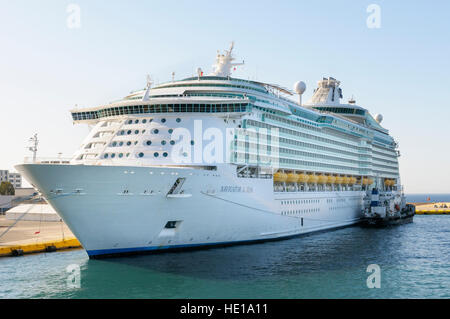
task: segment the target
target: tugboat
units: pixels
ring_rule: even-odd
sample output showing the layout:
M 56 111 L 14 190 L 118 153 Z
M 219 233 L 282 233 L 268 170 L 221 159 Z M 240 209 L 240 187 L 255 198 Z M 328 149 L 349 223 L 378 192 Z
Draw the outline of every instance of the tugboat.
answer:
M 388 191 L 380 192 L 376 187 L 369 191 L 368 192 L 364 199 L 363 220 L 363 225 L 371 227 L 379 227 L 403 224 L 412 222 L 415 214 L 415 206 L 411 204 L 407 204 L 404 194 L 400 191 Z

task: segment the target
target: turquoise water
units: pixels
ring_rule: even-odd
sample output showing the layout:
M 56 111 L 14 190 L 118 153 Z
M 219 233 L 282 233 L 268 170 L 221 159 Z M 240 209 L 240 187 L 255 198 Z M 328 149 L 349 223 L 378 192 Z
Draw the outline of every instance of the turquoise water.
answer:
M 89 260 L 85 252 L 81 250 L 42 254 L 15 258 L 0 258 L 0 298 L 450 298 L 450 216 L 416 216 L 412 224 L 380 229 L 367 229 L 357 226 L 283 241 L 198 251 L 98 260 Z M 366 271 L 368 264 L 378 264 L 381 268 L 381 289 L 367 289 L 366 280 L 369 275 Z M 68 287 L 66 267 L 72 264 L 80 265 L 80 288 Z

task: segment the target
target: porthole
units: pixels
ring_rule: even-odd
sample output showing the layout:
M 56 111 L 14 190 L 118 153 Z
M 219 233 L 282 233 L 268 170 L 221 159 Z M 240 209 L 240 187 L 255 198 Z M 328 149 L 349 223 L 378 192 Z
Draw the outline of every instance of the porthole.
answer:
M 174 133 L 173 132 L 173 129 L 169 129 L 168 132 L 170 134 Z
M 147 142 L 146 140 L 146 145 L 149 146 L 153 143 L 149 140 Z
M 158 134 L 159 132 L 159 130 L 158 129 L 154 129 L 153 132 L 154 134 Z
M 104 154 L 104 157 L 105 159 L 108 158 L 109 154 L 105 153 L 107 154 Z
M 130 120 L 129 119 L 128 124 L 132 124 L 132 120 Z
M 171 140 L 170 143 L 171 145 L 175 145 L 175 141 L 173 140 Z
M 136 141 L 135 140 L 134 145 L 137 145 L 138 141 Z
M 166 141 L 164 140 L 162 141 L 161 142 L 162 145 L 166 145 Z
M 191 145 L 194 145 L 195 144 L 194 140 L 191 140 Z
M 128 130 L 127 133 L 129 135 L 133 132 L 130 130 Z
M 117 146 L 117 142 L 114 141 L 112 144 L 113 147 L 116 147 Z
M 119 156 L 119 158 L 122 158 L 123 157 L 123 153 L 120 153 Z
M 123 146 L 123 144 L 125 143 L 121 142 L 120 141 L 119 146 Z
M 176 120 L 177 123 L 180 123 L 181 121 L 180 117 L 179 119 L 178 117 Z
M 129 141 L 127 142 L 127 146 L 129 146 L 133 143 L 130 141 Z
M 144 119 L 142 121 L 143 124 L 147 123 L 147 121 L 148 120 Z
M 162 123 L 165 123 L 166 121 L 165 117 L 164 119 L 163 117 L 161 120 Z
M 129 157 L 130 153 L 128 153 L 127 152 L 126 157 Z
M 138 124 L 139 122 L 139 120 L 135 120 L 135 124 Z
M 142 158 L 144 156 L 144 152 L 143 154 L 142 152 L 138 154 L 138 157 Z
M 159 155 L 158 151 L 157 153 L 156 151 L 154 154 L 154 157 L 158 157 Z
M 120 130 L 120 135 L 124 135 L 125 133 L 125 131 L 123 129 L 121 132 Z
M 146 131 L 147 130 L 142 130 L 141 134 L 142 133 L 143 135 Z
M 135 130 L 134 134 L 135 132 L 135 134 L 139 134 L 139 130 Z
M 163 154 L 164 157 L 167 157 L 168 155 L 167 151 L 166 153 L 165 151 Z
M 112 153 L 111 156 L 111 158 L 115 158 L 115 153 Z

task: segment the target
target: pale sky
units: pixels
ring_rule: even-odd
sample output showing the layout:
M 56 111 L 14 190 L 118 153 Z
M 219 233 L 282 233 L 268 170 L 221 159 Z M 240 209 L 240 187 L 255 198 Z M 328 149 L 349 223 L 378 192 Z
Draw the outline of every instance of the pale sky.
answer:
M 319 79 L 330 76 L 340 80 L 346 101 L 353 95 L 359 105 L 384 116 L 383 124 L 400 144 L 400 171 L 406 193 L 450 193 L 450 120 L 450 109 L 447 95 L 450 90 L 450 40 L 449 1 L 263 1 L 179 1 L 99 1 L 47 1 L 0 0 L 0 169 L 11 169 L 32 154 L 27 150 L 28 140 L 34 133 L 40 134 L 39 157 L 55 157 L 60 152 L 67 158 L 78 148 L 88 131 L 86 126 L 72 124 L 69 110 L 75 106 L 84 107 L 93 106 L 114 100 L 145 86 L 147 73 L 160 82 L 169 81 L 174 70 L 178 79 L 191 76 L 198 67 L 209 73 L 217 50 L 227 49 L 231 41 L 235 41 L 235 56 L 247 63 L 232 76 L 278 84 L 290 88 L 299 79 L 307 83 L 304 100 L 309 98 Z M 381 10 L 380 28 L 368 28 L 366 21 L 370 14 L 366 10 L 370 4 L 377 4 Z M 80 7 L 80 28 L 69 28 L 67 7 L 73 3 Z

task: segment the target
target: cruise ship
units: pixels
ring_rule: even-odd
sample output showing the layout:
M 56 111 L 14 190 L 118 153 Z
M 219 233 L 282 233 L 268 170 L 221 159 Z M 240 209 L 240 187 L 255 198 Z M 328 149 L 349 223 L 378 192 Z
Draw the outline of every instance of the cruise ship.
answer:
M 298 81 L 292 90 L 277 85 L 232 77 L 232 73 L 240 63 L 235 63 L 232 44 L 230 49 L 218 54 L 212 73 L 207 75 L 199 68 L 196 76 L 153 86 L 149 78 L 145 88 L 131 93 L 118 101 L 87 108 L 78 108 L 71 111 L 74 123 L 86 124 L 92 129 L 71 159 L 40 159 L 35 157 L 16 167 L 60 215 L 87 252 L 90 258 L 127 254 L 236 244 L 283 239 L 310 233 L 353 225 L 363 218 L 368 196 L 375 187 L 382 196 L 398 197 L 402 190 L 399 176 L 398 145 L 381 124 L 382 115 L 372 116 L 367 109 L 357 105 L 353 100 L 342 103 L 343 96 L 339 81 L 331 77 L 320 79 L 309 101 L 302 103 L 302 95 L 307 88 L 304 82 Z

